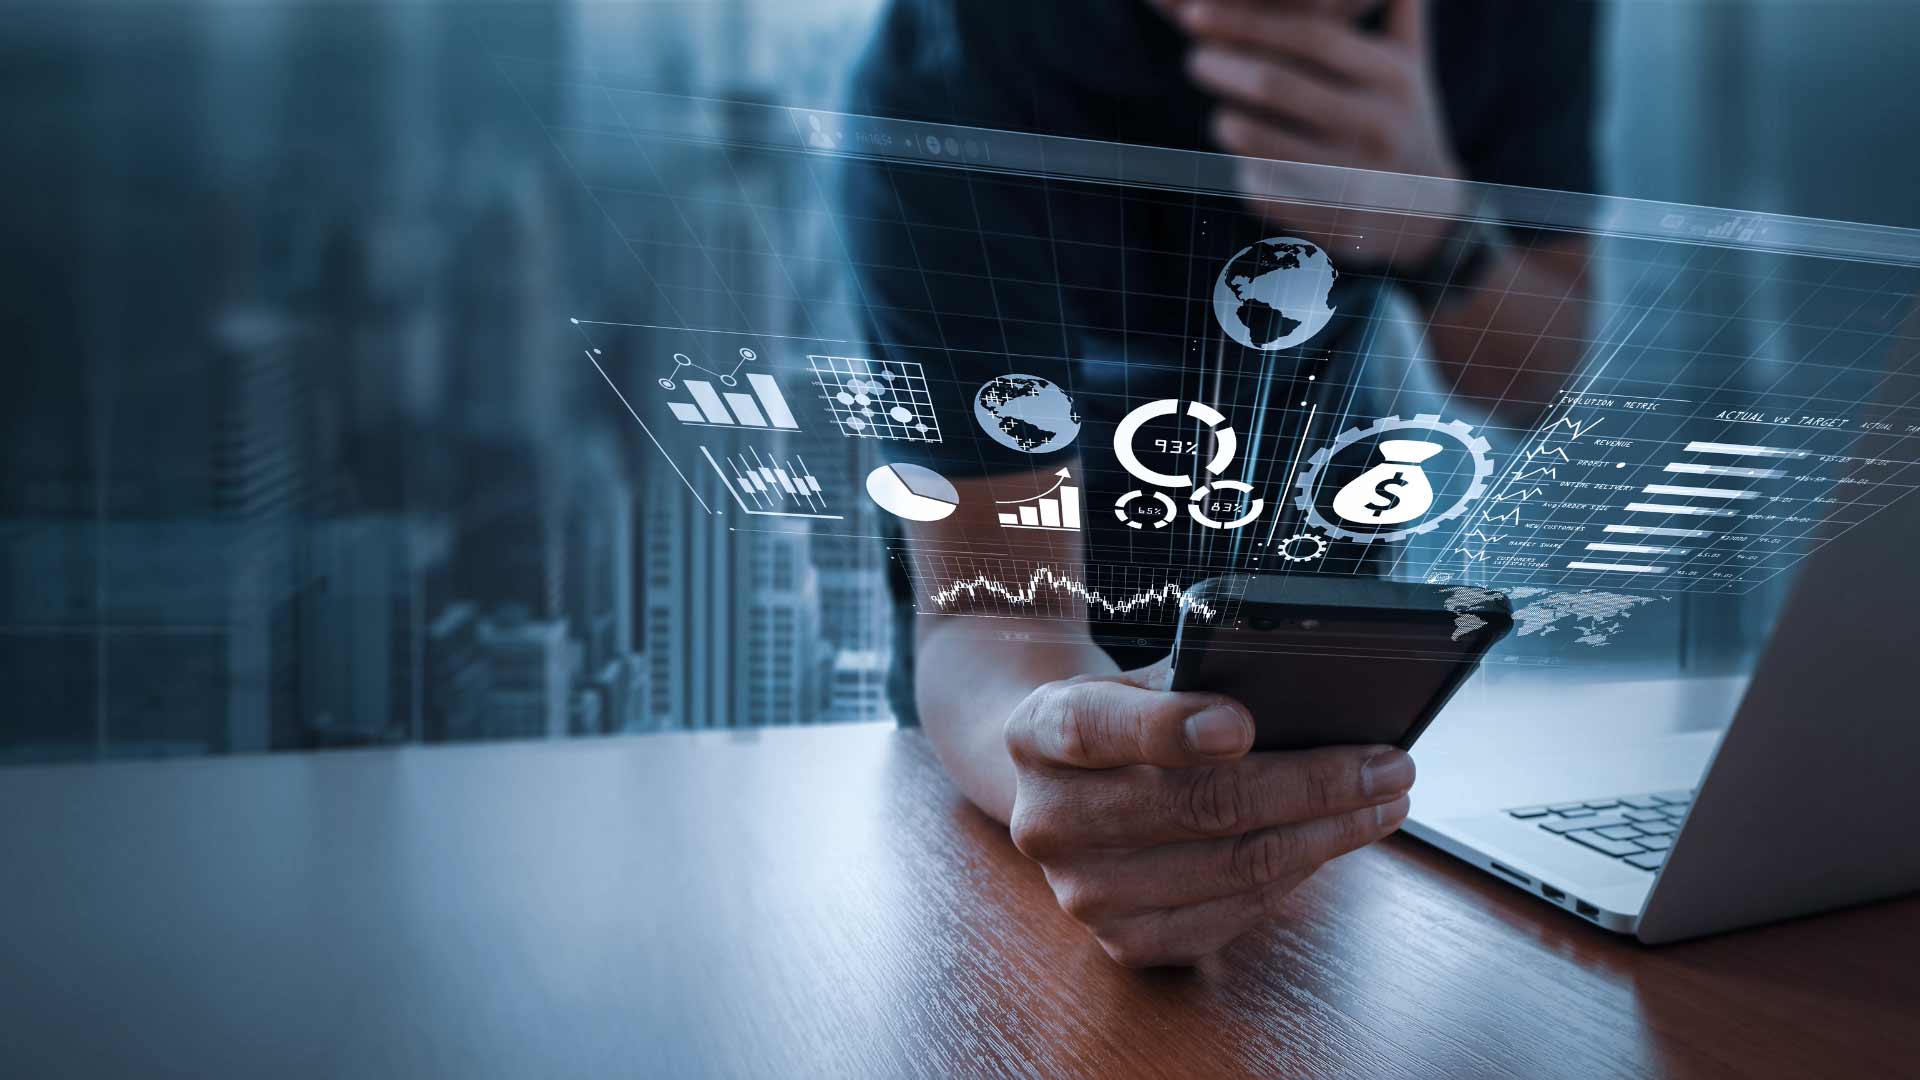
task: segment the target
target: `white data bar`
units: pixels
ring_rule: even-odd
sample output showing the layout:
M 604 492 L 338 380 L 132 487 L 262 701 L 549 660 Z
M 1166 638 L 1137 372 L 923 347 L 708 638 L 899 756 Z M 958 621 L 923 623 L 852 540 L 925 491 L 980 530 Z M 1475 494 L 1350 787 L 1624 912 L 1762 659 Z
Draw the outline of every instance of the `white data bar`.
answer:
M 1568 564 L 1568 569 L 1588 570 L 1642 574 L 1657 574 L 1667 572 L 1665 567 L 1638 564 L 1573 561 Z
M 1707 530 L 1613 524 L 1603 526 L 1603 531 L 1614 533 L 1681 538 L 1701 538 L 1710 537 L 1714 534 Z
M 1733 516 L 1735 511 L 1724 509 L 1706 508 L 1667 504 L 1645 503 L 1630 503 L 1624 508 L 1630 512 L 1656 513 L 1687 516 Z
M 750 373 L 746 377 L 759 398 L 767 416 L 775 427 L 796 430 L 799 426 L 779 388 L 777 381 L 772 376 L 762 373 Z
M 1784 470 L 1684 463 L 1672 463 L 1665 466 L 1665 471 L 1673 473 L 1722 476 L 1752 479 L 1773 479 L 1788 475 Z
M 684 384 L 708 422 L 717 425 L 733 425 L 734 420 L 709 382 L 697 380 L 687 380 Z
M 1754 445 L 1713 442 L 1694 441 L 1687 444 L 1685 448 L 1687 452 L 1719 454 L 1733 456 L 1781 457 L 1786 458 L 1803 458 L 1809 456 L 1806 451 L 1770 447 Z
M 732 408 L 740 423 L 745 426 L 763 427 L 767 425 L 752 397 L 746 394 L 729 392 L 723 395 L 724 399 Z
M 1671 554 L 1686 554 L 1688 549 L 1683 548 L 1653 545 L 1618 543 L 1589 543 L 1585 545 L 1585 550 L 1625 554 L 1658 555 Z
M 1736 500 L 1751 500 L 1759 497 L 1759 493 L 1741 489 L 1687 486 L 1683 485 L 1649 484 L 1642 489 L 1644 494 L 1690 497 L 1706 497 Z

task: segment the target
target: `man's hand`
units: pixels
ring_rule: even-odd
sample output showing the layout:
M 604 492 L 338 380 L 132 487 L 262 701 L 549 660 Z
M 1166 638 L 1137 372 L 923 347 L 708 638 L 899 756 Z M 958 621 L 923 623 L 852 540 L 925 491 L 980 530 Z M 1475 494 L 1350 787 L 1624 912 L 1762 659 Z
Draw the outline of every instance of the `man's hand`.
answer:
M 1167 692 L 1165 664 L 1119 675 L 1077 677 L 1039 687 L 1016 708 L 1006 724 L 1006 741 L 1018 776 L 1010 829 L 1018 849 L 1041 864 L 1062 908 L 1092 931 L 1111 957 L 1129 967 L 1190 963 L 1216 951 L 1274 912 L 1278 902 L 1326 861 L 1391 834 L 1408 814 L 1415 765 L 1406 753 L 1389 747 L 1330 748 L 1302 752 L 1249 754 L 1254 725 L 1244 706 L 1216 694 Z
M 1424 0 L 1387 0 L 1383 32 L 1364 32 L 1355 22 L 1365 5 L 1342 0 L 1285 0 L 1257 4 L 1241 0 L 1168 0 L 1171 16 L 1195 38 L 1188 64 L 1191 78 L 1223 101 L 1212 120 L 1215 140 L 1229 152 L 1254 157 L 1455 179 L 1465 176 L 1452 148 L 1429 63 Z M 1406 220 L 1368 214 L 1366 222 L 1349 213 L 1342 218 L 1363 256 L 1386 265 L 1417 265 L 1433 252 L 1445 228 L 1406 228 Z M 1329 176 L 1326 198 L 1338 200 L 1342 180 Z

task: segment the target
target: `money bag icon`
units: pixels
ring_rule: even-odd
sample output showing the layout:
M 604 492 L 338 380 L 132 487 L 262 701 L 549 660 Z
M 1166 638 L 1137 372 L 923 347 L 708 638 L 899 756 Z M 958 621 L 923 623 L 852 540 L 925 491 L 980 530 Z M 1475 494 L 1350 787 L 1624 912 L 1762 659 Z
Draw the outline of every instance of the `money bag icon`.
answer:
M 1441 444 L 1418 440 L 1383 440 L 1378 446 L 1384 460 L 1342 487 L 1332 502 L 1333 512 L 1343 520 L 1365 525 L 1390 525 L 1408 522 L 1428 512 L 1434 500 L 1433 488 L 1420 464 L 1445 449 Z

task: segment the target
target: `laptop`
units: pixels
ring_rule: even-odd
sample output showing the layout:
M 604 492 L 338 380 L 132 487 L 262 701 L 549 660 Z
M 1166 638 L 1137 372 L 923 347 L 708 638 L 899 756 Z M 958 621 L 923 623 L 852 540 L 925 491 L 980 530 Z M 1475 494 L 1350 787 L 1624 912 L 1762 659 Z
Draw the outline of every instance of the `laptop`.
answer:
M 1749 678 L 1650 680 L 1539 693 L 1463 692 L 1440 715 L 1415 753 L 1421 774 L 1405 831 L 1578 918 L 1651 944 L 1672 942 L 1872 901 L 1920 889 L 1920 847 L 1911 837 L 1920 808 L 1920 724 L 1915 723 L 1915 619 L 1920 610 L 1920 569 L 1912 544 L 1920 534 L 1920 499 L 1895 502 L 1808 557 Z M 1698 729 L 1553 749 L 1546 741 L 1617 730 L 1637 720 Z M 1532 745 L 1516 747 L 1498 732 L 1532 730 Z

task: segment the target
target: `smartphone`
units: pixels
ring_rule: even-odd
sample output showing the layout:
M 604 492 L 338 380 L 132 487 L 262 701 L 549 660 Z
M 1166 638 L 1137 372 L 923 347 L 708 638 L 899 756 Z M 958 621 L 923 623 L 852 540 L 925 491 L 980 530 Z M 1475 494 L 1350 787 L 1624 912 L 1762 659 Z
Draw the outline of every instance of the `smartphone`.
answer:
M 1219 576 L 1194 585 L 1182 610 L 1172 654 L 1172 689 L 1212 691 L 1232 696 L 1250 708 L 1256 724 L 1255 750 L 1290 750 L 1332 745 L 1388 744 L 1409 749 L 1486 654 L 1512 627 L 1511 605 L 1503 594 L 1475 587 L 1430 585 L 1327 575 L 1288 574 Z

